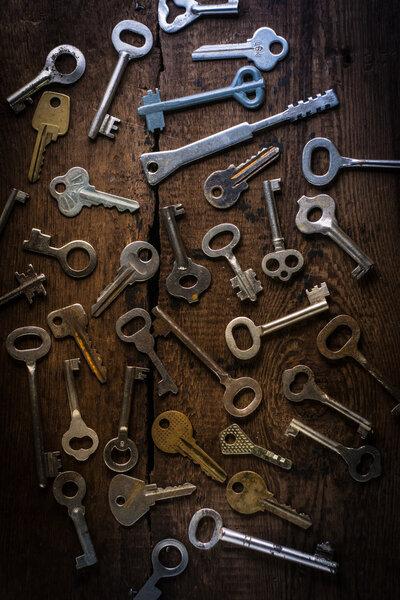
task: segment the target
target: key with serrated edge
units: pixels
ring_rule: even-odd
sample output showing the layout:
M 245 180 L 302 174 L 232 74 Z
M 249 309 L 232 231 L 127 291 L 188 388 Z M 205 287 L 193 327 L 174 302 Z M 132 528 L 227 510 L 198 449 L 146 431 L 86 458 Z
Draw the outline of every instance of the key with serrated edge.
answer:
M 31 305 L 35 294 L 42 294 L 46 297 L 46 291 L 43 284 L 47 279 L 43 273 L 37 275 L 31 263 L 29 264 L 27 270 L 27 274 L 15 272 L 15 276 L 19 284 L 15 289 L 0 297 L 0 306 L 2 306 L 18 297 L 19 296 L 24 294 Z

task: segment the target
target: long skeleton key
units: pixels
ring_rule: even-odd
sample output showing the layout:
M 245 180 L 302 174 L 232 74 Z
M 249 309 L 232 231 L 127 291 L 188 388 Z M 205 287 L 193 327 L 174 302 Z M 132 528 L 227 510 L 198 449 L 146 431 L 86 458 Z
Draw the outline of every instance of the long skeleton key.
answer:
M 315 382 L 315 378 L 311 369 L 305 365 L 298 365 L 290 369 L 284 371 L 282 377 L 283 391 L 286 398 L 291 402 L 298 403 L 308 399 L 312 399 L 330 407 L 350 419 L 357 423 L 360 436 L 364 439 L 372 432 L 372 423 L 351 410 L 323 392 Z M 291 387 L 298 375 L 306 376 L 307 380 L 299 392 L 292 391 Z
M 207 550 L 216 545 L 219 540 L 234 544 L 241 547 L 248 548 L 280 558 L 303 565 L 312 567 L 334 575 L 338 569 L 338 564 L 332 561 L 333 550 L 329 543 L 318 544 L 314 556 L 300 551 L 231 530 L 224 527 L 220 514 L 214 510 L 209 508 L 204 508 L 197 511 L 193 516 L 190 522 L 189 527 L 188 534 L 190 542 L 198 549 Z M 200 541 L 196 536 L 199 523 L 203 518 L 210 518 L 214 521 L 215 525 L 211 539 L 206 542 Z
M 210 287 L 211 279 L 211 275 L 208 269 L 202 265 L 196 264 L 187 254 L 176 223 L 176 216 L 184 214 L 184 209 L 182 203 L 165 207 L 160 210 L 175 257 L 173 268 L 166 280 L 166 286 L 169 293 L 173 296 L 185 299 L 190 303 L 197 302 L 201 294 Z M 189 277 L 197 280 L 193 285 L 187 286 L 181 283 L 184 279 Z
M 84 56 L 80 50 L 73 46 L 64 44 L 53 49 L 48 55 L 43 69 L 36 78 L 7 98 L 7 101 L 16 114 L 25 109 L 25 103 L 32 103 L 31 95 L 43 87 L 51 83 L 66 84 L 71 84 L 77 81 L 83 74 L 85 70 L 86 64 Z M 56 62 L 58 58 L 65 54 L 72 55 L 76 62 L 76 66 L 72 72 L 65 74 L 58 71 L 56 67 Z
M 56 339 L 61 339 L 69 336 L 73 338 L 84 357 L 89 367 L 101 384 L 106 382 L 106 369 L 102 363 L 102 359 L 93 346 L 87 332 L 88 318 L 86 313 L 81 304 L 74 304 L 51 312 L 47 317 L 48 325 Z
M 227 326 L 225 332 L 225 337 L 227 345 L 234 356 L 243 360 L 248 360 L 257 355 L 261 345 L 261 338 L 266 335 L 279 330 L 303 320 L 329 310 L 329 306 L 326 299 L 329 295 L 329 291 L 324 281 L 320 286 L 316 285 L 310 290 L 306 290 L 306 294 L 309 301 L 310 305 L 305 308 L 280 318 L 264 325 L 256 326 L 252 320 L 246 317 L 242 316 L 233 319 Z M 234 329 L 241 326 L 248 330 L 252 340 L 252 345 L 248 348 L 244 350 L 238 347 L 234 335 Z
M 46 295 L 46 291 L 43 284 L 46 280 L 46 278 L 44 274 L 37 275 L 31 263 L 29 264 L 27 270 L 27 274 L 15 272 L 15 276 L 19 284 L 15 289 L 0 297 L 0 306 L 2 306 L 19 296 L 24 294 L 28 300 L 30 304 L 32 304 L 35 293 Z
M 206 475 L 223 484 L 227 477 L 226 472 L 207 454 L 198 446 L 193 437 L 193 428 L 189 419 L 186 415 L 181 412 L 170 410 L 162 413 L 156 418 L 152 426 L 151 432 L 154 443 L 161 451 L 174 454 L 179 453 L 183 456 L 190 458 L 194 463 L 199 465 L 201 469 Z
M 225 389 L 223 397 L 223 404 L 228 413 L 236 417 L 245 417 L 252 413 L 259 405 L 262 399 L 262 392 L 260 384 L 252 378 L 248 377 L 233 378 L 225 371 L 186 334 L 160 307 L 156 306 L 151 312 L 157 317 L 153 322 L 153 327 L 156 334 L 165 336 L 172 332 L 210 371 L 214 373 Z M 238 394 L 247 389 L 251 390 L 255 396 L 245 408 L 235 407 L 234 400 Z
M 16 202 L 23 204 L 30 198 L 29 194 L 17 189 L 13 188 L 9 196 L 1 214 L 0 219 L 0 236 L 3 231 L 13 209 Z
M 159 0 L 158 7 L 158 19 L 160 27 L 167 33 L 173 33 L 178 31 L 186 26 L 193 21 L 202 16 L 214 16 L 222 14 L 238 14 L 239 10 L 239 0 L 227 0 L 226 2 L 217 4 L 203 4 L 199 3 L 195 0 L 173 0 L 176 6 L 185 8 L 186 10 L 183 14 L 179 14 L 171 23 L 167 22 L 167 18 L 169 14 L 168 0 Z
M 107 114 L 121 79 L 130 60 L 144 56 L 151 50 L 153 43 L 153 37 L 150 29 L 143 24 L 133 20 L 125 20 L 118 23 L 113 29 L 111 38 L 115 49 L 119 55 L 119 59 L 111 77 L 97 112 L 93 120 L 88 134 L 89 138 L 95 140 L 99 132 L 100 133 L 112 139 L 116 136 L 111 132 L 118 129 L 116 123 L 120 123 L 120 119 Z M 129 31 L 144 37 L 145 42 L 142 46 L 137 47 L 122 41 L 120 36 L 123 31 Z
M 320 353 L 327 358 L 331 360 L 337 360 L 346 357 L 352 357 L 385 388 L 388 393 L 399 403 L 392 409 L 391 414 L 395 416 L 400 416 L 400 389 L 396 387 L 385 378 L 368 360 L 360 351 L 358 347 L 361 332 L 360 327 L 356 320 L 350 316 L 342 314 L 335 317 L 320 331 L 317 337 L 317 346 Z M 336 330 L 343 326 L 349 328 L 351 332 L 351 336 L 342 347 L 336 350 L 332 350 L 328 345 L 328 339 Z
M 87 171 L 80 167 L 72 167 L 65 175 L 54 178 L 50 183 L 49 190 L 52 197 L 57 201 L 59 210 L 65 217 L 74 217 L 79 214 L 84 206 L 89 207 L 101 205 L 107 208 L 117 208 L 118 212 L 128 211 L 132 213 L 139 209 L 140 205 L 137 201 L 103 192 L 96 190 L 94 186 L 89 184 L 89 175 Z M 57 188 L 61 186 L 64 188 L 61 192 Z
M 97 558 L 88 529 L 85 517 L 85 508 L 82 503 L 82 501 L 86 493 L 86 484 L 84 479 L 79 473 L 72 471 L 61 472 L 53 483 L 53 492 L 55 500 L 60 504 L 68 508 L 68 513 L 74 524 L 83 552 L 84 553 L 76 558 L 76 568 L 80 569 L 97 563 Z M 73 483 L 77 488 L 76 494 L 72 496 L 66 495 L 63 491 L 64 486 Z
M 7 336 L 6 343 L 6 348 L 9 354 L 17 360 L 24 361 L 27 367 L 33 432 L 33 436 L 35 456 L 37 473 L 40 487 L 45 488 L 47 484 L 47 479 L 55 477 L 62 467 L 61 460 L 61 455 L 59 451 L 49 452 L 44 452 L 43 445 L 43 438 L 39 404 L 36 380 L 36 362 L 47 354 L 51 347 L 51 339 L 47 331 L 39 327 L 31 326 L 17 328 Z M 34 348 L 20 349 L 16 347 L 16 340 L 27 337 L 36 337 L 40 339 L 42 345 Z
M 292 461 L 277 454 L 272 451 L 254 444 L 241 428 L 235 423 L 229 426 L 219 433 L 219 439 L 222 453 L 226 455 L 253 455 L 286 470 L 290 470 L 292 466 Z
M 364 275 L 372 268 L 373 264 L 371 260 L 351 239 L 339 226 L 335 214 L 335 210 L 336 206 L 333 198 L 326 194 L 321 194 L 314 197 L 303 196 L 297 201 L 299 205 L 299 210 L 296 216 L 295 221 L 297 227 L 302 233 L 307 234 L 320 233 L 329 237 L 339 245 L 358 265 L 352 272 L 352 276 L 359 280 Z M 308 217 L 313 210 L 318 209 L 323 213 L 318 221 L 310 221 Z

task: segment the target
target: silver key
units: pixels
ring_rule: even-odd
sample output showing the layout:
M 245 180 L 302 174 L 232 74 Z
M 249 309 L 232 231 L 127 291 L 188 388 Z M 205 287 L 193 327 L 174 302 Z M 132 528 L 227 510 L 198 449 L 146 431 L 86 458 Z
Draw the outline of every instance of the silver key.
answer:
M 297 227 L 302 233 L 307 234 L 320 233 L 329 237 L 339 245 L 358 265 L 352 272 L 352 276 L 359 279 L 369 271 L 373 266 L 373 262 L 351 239 L 339 226 L 335 214 L 335 210 L 336 206 L 333 198 L 326 194 L 321 194 L 314 197 L 303 196 L 297 201 L 299 205 L 299 210 L 296 216 L 295 221 Z M 310 221 L 307 216 L 315 209 L 319 209 L 322 213 L 321 217 L 316 221 Z
M 64 84 L 71 84 L 79 80 L 85 71 L 86 63 L 84 56 L 80 50 L 71 45 L 64 44 L 53 49 L 48 55 L 43 69 L 37 77 L 8 97 L 7 101 L 16 114 L 26 109 L 25 103 L 32 103 L 31 95 L 39 90 L 43 87 L 53 83 Z M 58 58 L 65 54 L 72 55 L 76 62 L 76 66 L 71 73 L 65 74 L 58 71 L 56 67 L 56 62 Z
M 111 38 L 114 46 L 119 55 L 119 58 L 100 104 L 99 108 L 92 122 L 88 136 L 94 141 L 99 133 L 100 133 L 112 139 L 116 136 L 111 132 L 118 130 L 117 124 L 121 120 L 107 113 L 115 94 L 121 79 L 130 60 L 144 56 L 150 51 L 153 45 L 153 37 L 150 29 L 143 24 L 133 20 L 125 20 L 118 23 L 113 29 Z M 120 36 L 123 31 L 128 31 L 143 36 L 145 41 L 142 46 L 137 47 L 122 41 Z
M 16 202 L 19 202 L 23 204 L 30 198 L 29 194 L 17 189 L 13 188 L 8 198 L 0 217 L 0 236 L 8 220 Z
M 72 471 L 61 472 L 53 483 L 53 492 L 55 500 L 60 504 L 68 508 L 68 513 L 74 524 L 83 552 L 84 553 L 76 558 L 76 568 L 79 569 L 96 564 L 97 558 L 87 526 L 85 515 L 85 508 L 82 503 L 82 501 L 86 493 L 86 484 L 84 479 L 79 473 Z M 77 488 L 77 493 L 73 496 L 66 495 L 63 491 L 64 486 L 73 483 Z
M 194 0 L 173 0 L 175 5 L 186 9 L 184 13 L 179 15 L 171 22 L 167 22 L 167 18 L 169 14 L 168 0 L 159 0 L 158 7 L 158 19 L 160 27 L 167 33 L 173 33 L 178 31 L 193 21 L 202 16 L 226 14 L 238 14 L 239 10 L 239 0 L 227 0 L 226 2 L 217 4 L 201 4 Z
M 229 223 L 225 223 L 216 226 L 207 232 L 202 241 L 202 249 L 205 254 L 212 258 L 225 257 L 236 274 L 230 281 L 233 288 L 238 288 L 237 296 L 243 301 L 248 299 L 254 302 L 257 298 L 257 294 L 261 292 L 263 288 L 260 282 L 256 279 L 256 274 L 253 269 L 247 269 L 244 273 L 232 251 L 240 241 L 240 232 L 237 226 Z M 227 232 L 232 233 L 233 237 L 231 241 L 224 247 L 216 249 L 211 248 L 211 241 L 218 235 Z
M 19 284 L 15 289 L 0 297 L 0 306 L 2 306 L 19 296 L 24 294 L 28 300 L 30 304 L 32 304 L 35 293 L 46 295 L 46 291 L 43 284 L 46 280 L 46 278 L 44 274 L 37 275 L 31 263 L 29 264 L 27 270 L 27 274 L 15 272 L 15 276 Z
M 107 208 L 117 208 L 118 212 L 128 211 L 133 214 L 140 206 L 137 201 L 96 190 L 94 186 L 89 184 L 89 175 L 87 171 L 80 167 L 72 167 L 65 175 L 54 178 L 51 182 L 49 188 L 50 193 L 57 202 L 59 211 L 66 217 L 74 217 L 79 214 L 84 206 L 89 207 L 102 205 Z M 62 191 L 57 190 L 60 186 L 64 187 Z

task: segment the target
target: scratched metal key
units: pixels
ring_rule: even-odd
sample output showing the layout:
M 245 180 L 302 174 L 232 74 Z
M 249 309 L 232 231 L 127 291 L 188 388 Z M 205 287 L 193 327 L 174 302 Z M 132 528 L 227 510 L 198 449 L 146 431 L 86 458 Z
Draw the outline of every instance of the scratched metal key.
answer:
M 169 14 L 168 0 L 159 0 L 158 7 L 158 19 L 160 27 L 167 33 L 173 33 L 178 31 L 186 26 L 193 21 L 202 16 L 217 16 L 221 14 L 238 14 L 239 10 L 239 0 L 228 0 L 222 3 L 214 4 L 206 4 L 200 3 L 195 0 L 173 0 L 175 5 L 186 9 L 184 13 L 179 14 L 172 22 L 167 22 L 167 18 Z
M 25 295 L 31 305 L 36 294 L 42 294 L 46 297 L 46 291 L 43 284 L 46 280 L 46 278 L 44 274 L 37 275 L 31 263 L 29 264 L 27 270 L 27 274 L 15 272 L 15 276 L 19 284 L 18 286 L 11 291 L 0 297 L 0 307 L 20 296 Z
M 0 217 L 0 236 L 3 231 L 13 209 L 16 202 L 23 204 L 30 198 L 29 194 L 17 189 L 13 188 L 7 200 Z

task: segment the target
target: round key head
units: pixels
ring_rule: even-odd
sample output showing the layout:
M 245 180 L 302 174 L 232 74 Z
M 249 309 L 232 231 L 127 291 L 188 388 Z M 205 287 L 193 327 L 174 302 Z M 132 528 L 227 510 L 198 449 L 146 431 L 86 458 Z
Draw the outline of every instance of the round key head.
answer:
M 157 271 L 159 267 L 159 255 L 156 249 L 151 244 L 144 241 L 136 241 L 127 245 L 123 250 L 120 256 L 120 265 L 123 266 L 129 264 L 134 268 L 136 273 L 135 275 L 136 281 L 144 281 L 152 277 Z M 145 259 L 142 255 L 147 252 L 151 257 Z
M 338 171 L 343 165 L 343 159 L 336 147 L 328 138 L 319 137 L 311 140 L 304 146 L 302 157 L 302 166 L 303 174 L 307 181 L 312 184 L 318 186 L 323 186 L 329 184 L 336 176 Z M 322 149 L 327 150 L 329 155 L 329 164 L 327 172 L 322 175 L 317 175 L 313 172 L 311 167 L 312 163 L 312 155 L 314 151 Z
M 163 540 L 162 540 L 155 545 L 152 552 L 153 576 L 156 575 L 157 579 L 176 576 L 183 572 L 186 568 L 188 563 L 188 553 L 184 544 L 177 540 L 172 538 L 168 538 Z M 180 561 L 178 564 L 172 567 L 168 567 L 161 562 L 159 556 L 164 547 L 167 552 L 169 548 L 174 548 L 178 550 L 181 556 Z
M 358 344 L 361 332 L 360 327 L 356 320 L 350 316 L 342 314 L 335 317 L 320 331 L 317 337 L 317 346 L 320 353 L 327 358 L 331 360 L 337 360 L 349 356 L 358 360 L 360 353 L 358 349 Z M 328 343 L 329 337 L 333 335 L 336 330 L 341 326 L 345 326 L 351 330 L 351 337 L 346 341 L 342 347 L 337 350 L 333 350 L 328 347 Z
M 141 57 L 147 54 L 151 49 L 153 45 L 153 37 L 149 28 L 142 23 L 132 20 L 123 20 L 115 26 L 112 32 L 112 42 L 118 53 L 124 52 L 128 54 L 129 60 Z M 122 41 L 120 36 L 123 31 L 129 31 L 135 34 L 138 34 L 144 37 L 144 44 L 139 47 L 132 45 Z
M 59 248 L 57 252 L 57 258 L 65 273 L 70 276 L 76 278 L 82 278 L 90 275 L 94 270 L 97 265 L 97 255 L 92 245 L 83 240 L 74 240 Z M 89 260 L 88 265 L 82 269 L 77 270 L 71 267 L 68 262 L 68 256 L 72 251 L 77 249 L 87 253 Z
M 189 524 L 188 537 L 193 546 L 199 549 L 207 550 L 213 547 L 219 541 L 223 524 L 220 514 L 214 510 L 209 508 L 204 508 L 198 510 L 193 516 Z M 204 543 L 197 538 L 197 531 L 200 521 L 205 518 L 211 518 L 215 524 L 213 532 L 209 541 Z
M 235 474 L 228 482 L 226 490 L 226 499 L 233 510 L 243 514 L 253 514 L 263 509 L 259 502 L 260 498 L 265 498 L 270 494 L 262 477 L 256 473 L 251 471 L 243 471 Z
M 265 97 L 265 84 L 261 73 L 256 67 L 248 65 L 240 68 L 237 72 L 232 82 L 231 87 L 237 87 L 247 83 L 259 83 L 260 85 L 249 92 L 243 91 L 238 91 L 233 94 L 233 97 L 241 104 L 248 109 L 260 107 Z
M 326 194 L 320 194 L 314 197 L 302 196 L 298 201 L 299 209 L 295 219 L 296 226 L 301 232 L 306 234 L 319 233 L 325 234 L 331 230 L 333 224 L 336 224 L 335 210 L 336 206 L 333 198 Z M 321 211 L 322 213 L 319 219 L 315 221 L 311 221 L 309 218 L 312 212 L 316 210 L 316 209 Z
M 245 360 L 250 359 L 257 355 L 261 345 L 260 327 L 255 325 L 253 321 L 246 317 L 237 317 L 228 323 L 225 332 L 225 337 L 229 350 L 238 358 Z M 234 329 L 241 326 L 247 329 L 252 339 L 252 345 L 248 348 L 243 350 L 238 347 L 233 333 Z
M 129 438 L 125 437 L 124 438 L 118 437 L 119 438 L 114 438 L 109 441 L 104 448 L 103 455 L 104 461 L 107 467 L 113 471 L 119 473 L 124 473 L 132 469 L 137 463 L 139 455 L 136 444 Z M 118 454 L 120 458 L 126 457 L 127 453 L 129 457 L 125 460 L 120 462 L 117 458 Z
M 50 70 L 52 74 L 52 82 L 63 84 L 71 84 L 75 82 L 83 75 L 86 66 L 86 62 L 83 54 L 79 49 L 71 45 L 64 44 L 53 49 L 47 56 L 44 68 L 46 70 Z M 58 58 L 65 54 L 71 55 L 76 61 L 76 65 L 73 71 L 65 74 L 58 71 L 56 67 L 56 62 Z
M 298 365 L 290 369 L 284 370 L 282 377 L 283 391 L 285 396 L 289 401 L 297 403 L 309 399 L 321 400 L 321 393 L 315 383 L 315 378 L 312 370 L 307 365 Z M 303 375 L 307 377 L 307 381 L 303 385 L 302 389 L 298 392 L 292 391 L 291 387 L 295 380 L 299 375 Z
M 60 504 L 67 507 L 69 510 L 81 504 L 86 492 L 86 484 L 84 478 L 79 473 L 72 471 L 67 471 L 59 473 L 53 484 L 53 492 L 55 500 Z M 68 484 L 72 484 L 72 486 L 76 486 L 77 490 L 74 495 L 67 495 L 63 487 Z
M 189 419 L 182 412 L 170 410 L 162 413 L 156 418 L 152 426 L 151 434 L 155 445 L 161 450 L 167 453 L 177 453 L 178 449 L 177 446 L 180 438 L 189 439 L 193 437 L 193 429 Z
M 228 223 L 224 223 L 216 226 L 209 230 L 205 235 L 202 241 L 202 251 L 208 256 L 214 258 L 220 257 L 229 254 L 238 243 L 240 239 L 240 231 L 236 225 Z M 211 249 L 211 242 L 217 235 L 228 232 L 233 234 L 233 239 L 224 247 L 216 249 Z
M 263 272 L 268 276 L 274 278 L 278 278 L 284 282 L 289 281 L 291 277 L 303 267 L 304 259 L 300 252 L 294 249 L 286 249 L 273 252 L 266 255 L 263 259 L 261 264 Z
M 51 347 L 51 338 L 47 331 L 37 326 L 25 326 L 14 330 L 9 334 L 6 340 L 6 348 L 8 352 L 13 358 L 29 363 L 34 363 L 48 353 Z M 20 349 L 15 346 L 18 339 L 29 337 L 33 337 L 38 337 L 41 341 L 41 345 L 36 348 Z
M 79 193 L 82 188 L 89 186 L 89 175 L 87 171 L 80 167 L 73 167 L 64 175 L 55 177 L 50 183 L 49 190 L 52 197 L 57 201 L 59 210 L 64 216 L 73 217 L 80 213 L 84 205 L 80 199 Z

